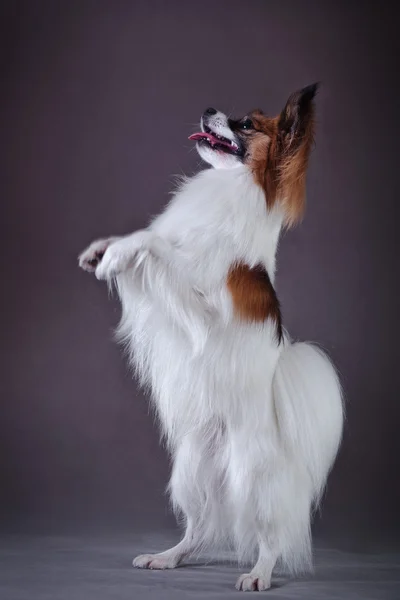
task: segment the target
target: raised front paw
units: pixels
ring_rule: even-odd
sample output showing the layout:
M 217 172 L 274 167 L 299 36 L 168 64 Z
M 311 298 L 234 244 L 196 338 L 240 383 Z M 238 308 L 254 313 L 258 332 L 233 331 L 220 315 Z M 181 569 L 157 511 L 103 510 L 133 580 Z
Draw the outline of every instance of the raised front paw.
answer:
M 94 272 L 101 261 L 108 247 L 118 238 L 113 237 L 111 238 L 97 240 L 91 243 L 89 247 L 84 250 L 78 258 L 79 266 L 83 269 L 89 272 Z
M 118 240 L 108 246 L 100 262 L 95 270 L 96 277 L 100 280 L 109 280 L 115 277 L 119 274 L 134 266 L 149 248 L 148 242 L 151 238 L 150 232 L 144 230 L 125 237 Z

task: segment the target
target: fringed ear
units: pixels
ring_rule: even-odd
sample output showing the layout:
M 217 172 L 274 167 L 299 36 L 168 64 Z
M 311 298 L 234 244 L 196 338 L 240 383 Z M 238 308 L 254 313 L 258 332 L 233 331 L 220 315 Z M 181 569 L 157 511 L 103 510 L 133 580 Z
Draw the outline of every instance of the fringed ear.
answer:
M 290 227 L 300 220 L 304 211 L 306 174 L 309 156 L 314 134 L 314 98 L 318 88 L 318 84 L 313 84 L 296 92 L 291 95 L 278 119 L 277 141 L 279 157 L 278 176 L 278 195 L 285 209 L 286 217 L 286 225 Z

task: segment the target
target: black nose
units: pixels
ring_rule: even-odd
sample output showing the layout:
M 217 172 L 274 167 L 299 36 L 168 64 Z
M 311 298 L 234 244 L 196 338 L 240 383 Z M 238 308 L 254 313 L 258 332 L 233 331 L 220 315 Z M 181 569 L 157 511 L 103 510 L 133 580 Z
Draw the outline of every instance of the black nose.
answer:
M 210 116 L 215 115 L 218 111 L 215 109 L 211 107 L 210 107 L 205 110 L 204 114 Z

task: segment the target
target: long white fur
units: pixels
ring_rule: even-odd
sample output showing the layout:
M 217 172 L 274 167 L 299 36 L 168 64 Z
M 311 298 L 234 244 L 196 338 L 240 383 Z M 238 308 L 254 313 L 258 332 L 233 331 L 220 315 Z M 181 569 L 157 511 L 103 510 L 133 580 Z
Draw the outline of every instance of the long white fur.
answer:
M 241 322 L 235 315 L 226 283 L 229 268 L 238 259 L 250 265 L 265 264 L 272 282 L 274 278 L 276 253 L 283 216 L 279 206 L 268 212 L 263 191 L 256 185 L 250 172 L 244 165 L 233 169 L 208 169 L 184 182 L 165 210 L 146 230 L 112 241 L 96 271 L 97 278 L 116 281 L 123 312 L 118 336 L 128 344 L 131 359 L 142 384 L 150 387 L 161 426 L 173 459 L 173 470 L 169 489 L 175 511 L 184 518 L 186 533 L 179 545 L 158 555 L 144 555 L 134 560 L 135 567 L 173 568 L 186 556 L 209 544 L 232 543 L 241 561 L 259 553 L 255 567 L 237 582 L 240 589 L 254 589 L 254 579 L 258 579 L 258 589 L 269 588 L 272 570 L 278 559 L 292 573 L 309 569 L 311 565 L 310 517 L 319 500 L 340 443 L 343 418 L 341 388 L 335 371 L 327 357 L 316 347 L 303 343 L 292 344 L 286 333 L 282 344 L 277 344 L 274 324 Z

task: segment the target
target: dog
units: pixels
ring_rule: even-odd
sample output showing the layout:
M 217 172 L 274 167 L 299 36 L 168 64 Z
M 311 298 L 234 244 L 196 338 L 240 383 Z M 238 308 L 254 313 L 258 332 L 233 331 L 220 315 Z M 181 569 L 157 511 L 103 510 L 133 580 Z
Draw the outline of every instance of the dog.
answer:
M 140 383 L 149 388 L 173 463 L 169 490 L 174 510 L 184 520 L 185 534 L 176 546 L 158 554 L 144 554 L 134 559 L 133 564 L 137 568 L 166 569 L 175 568 L 188 556 L 225 542 L 233 546 L 240 563 L 254 561 L 252 570 L 240 576 L 235 586 L 242 591 L 269 589 L 272 571 L 277 563 L 292 575 L 309 570 L 312 566 L 310 524 L 340 446 L 343 424 L 343 396 L 337 372 L 326 355 L 311 343 L 293 343 L 282 324 L 281 309 L 274 286 L 277 246 L 281 230 L 295 225 L 303 215 L 307 164 L 313 142 L 317 83 L 292 93 L 281 113 L 272 119 L 257 109 L 237 121 L 210 107 L 201 116 L 200 131 L 190 136 L 208 168 L 183 181 L 165 210 L 144 229 L 123 237 L 113 237 L 93 242 L 79 257 L 79 266 L 116 287 L 123 309 L 117 336 L 126 344 Z

